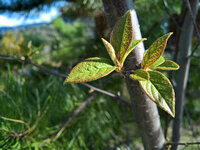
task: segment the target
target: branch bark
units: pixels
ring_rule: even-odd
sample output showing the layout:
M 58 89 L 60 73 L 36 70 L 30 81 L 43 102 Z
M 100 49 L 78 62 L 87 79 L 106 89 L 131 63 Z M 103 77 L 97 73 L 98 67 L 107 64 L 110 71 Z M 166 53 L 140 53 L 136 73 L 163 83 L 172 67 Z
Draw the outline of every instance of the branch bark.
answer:
M 160 122 L 160 120 L 157 108 L 155 104 L 145 95 L 140 87 L 139 83 L 128 78 L 127 77 L 126 82 L 127 86 L 132 103 L 132 107 L 137 121 L 138 127 L 142 136 L 143 144 L 145 149 L 148 150 L 159 150 L 163 148 L 164 146 L 165 141 L 161 127 Z M 134 40 L 139 39 L 141 39 L 141 34 L 137 17 L 135 10 L 134 11 L 132 0 L 102 0 L 107 17 L 107 19 L 111 29 L 112 29 L 117 20 L 128 10 L 131 9 L 132 15 L 132 21 L 134 32 L 133 31 L 134 39 Z M 137 69 L 140 65 L 143 57 L 144 47 L 142 43 L 141 44 L 137 46 L 134 50 L 128 57 L 125 62 L 125 68 L 124 66 L 125 71 L 128 71 Z
M 53 141 L 57 140 L 62 133 L 70 122 L 80 114 L 87 106 L 88 105 L 90 104 L 92 100 L 96 97 L 97 93 L 95 92 L 92 93 L 82 102 L 80 106 L 75 109 L 71 114 L 72 115 L 67 116 L 64 121 L 60 128 L 60 129 L 56 134 L 54 139 L 53 140 Z
M 175 107 L 176 115 L 173 126 L 173 134 L 172 138 L 173 142 L 179 142 L 181 134 L 181 122 L 182 122 L 184 106 L 185 92 L 187 84 L 189 72 L 190 62 L 190 57 L 186 57 L 191 55 L 191 47 L 193 31 L 194 29 L 192 20 L 191 15 L 189 10 L 187 10 L 186 14 L 182 28 L 182 32 L 181 33 L 179 42 L 180 52 L 180 56 L 179 60 L 180 68 L 178 72 L 177 78 L 176 97 L 176 105 Z M 198 8 L 198 4 L 199 0 L 190 0 L 191 5 L 191 9 L 194 16 L 196 16 Z M 172 150 L 176 150 L 178 147 L 178 145 L 173 145 L 172 148 Z
M 34 66 L 40 70 L 45 74 L 52 75 L 54 76 L 66 78 L 67 76 L 67 75 L 57 72 L 52 71 L 52 70 L 45 67 L 41 65 L 39 65 L 33 62 L 29 59 L 22 59 L 17 57 L 1 56 L 0 55 L 0 60 L 17 61 L 33 65 Z M 119 101 L 120 102 L 121 102 L 129 107 L 131 107 L 131 103 L 123 98 L 119 96 L 104 90 L 93 86 L 89 84 L 85 83 L 78 83 L 86 87 L 94 90 L 95 92 L 103 94 L 108 96 L 114 99 Z

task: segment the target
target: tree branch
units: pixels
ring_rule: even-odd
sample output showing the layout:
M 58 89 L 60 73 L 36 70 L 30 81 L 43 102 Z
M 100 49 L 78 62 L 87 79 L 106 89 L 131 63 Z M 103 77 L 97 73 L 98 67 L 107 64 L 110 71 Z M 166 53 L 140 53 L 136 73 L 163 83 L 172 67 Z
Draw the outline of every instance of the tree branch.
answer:
M 150 150 L 154 149 L 156 150 L 160 150 L 163 148 L 165 141 L 162 131 L 160 123 L 159 115 L 158 113 L 156 104 L 151 101 L 142 90 L 138 82 L 139 81 L 134 81 L 130 78 L 126 78 L 126 83 L 127 87 L 130 97 L 132 105 L 132 106 L 139 130 L 142 136 L 143 145 L 145 150 Z M 102 0 L 104 8 L 110 28 L 112 29 L 117 20 L 126 12 L 130 9 L 131 10 L 132 18 L 133 35 L 133 40 L 137 40 L 142 38 L 140 30 L 136 12 L 134 8 L 133 7 L 133 1 L 131 0 Z M 130 54 L 127 58 L 124 64 L 124 70 L 128 72 L 129 71 L 138 69 L 142 61 L 144 50 L 144 46 L 142 42 L 130 53 Z
M 196 142 L 199 142 L 198 138 L 193 126 L 192 121 L 192 120 L 189 113 L 187 108 L 185 104 L 184 106 L 184 111 L 187 117 L 188 122 L 190 126 L 190 128 L 192 132 L 193 137 L 195 138 Z M 200 150 L 200 146 L 199 144 L 198 149 Z
M 200 32 L 199 32 L 195 17 L 192 11 L 190 2 L 188 1 L 190 0 L 185 0 L 186 2 L 187 7 L 189 11 L 192 22 L 195 29 L 197 33 L 198 40 L 197 44 L 194 49 L 193 49 L 191 54 L 186 58 L 188 58 L 192 57 L 196 51 L 197 51 L 200 44 Z
M 67 76 L 67 75 L 57 72 L 55 72 L 45 67 L 34 63 L 29 59 L 22 59 L 17 57 L 1 56 L 0 55 L 0 60 L 18 61 L 33 65 L 34 66 L 36 67 L 45 73 L 48 74 L 60 77 L 66 78 Z M 131 106 L 130 102 L 119 96 L 104 90 L 98 88 L 93 86 L 86 83 L 79 83 L 82 85 L 88 88 L 90 88 L 99 93 L 106 95 L 123 103 L 129 107 L 131 107 Z
M 181 145 L 185 146 L 192 145 L 198 145 L 196 144 L 200 145 L 200 142 L 185 142 L 187 143 L 179 142 L 167 142 L 166 145 Z
M 164 7 L 167 13 L 172 20 L 176 27 L 180 30 L 182 30 L 181 26 L 180 26 L 173 16 L 172 16 L 168 7 L 168 5 L 166 1 L 167 0 L 163 0 Z
M 200 32 L 199 32 L 197 24 L 195 18 L 196 18 L 193 13 L 191 8 L 191 4 L 190 4 L 189 0 L 186 0 L 186 4 L 190 14 L 193 25 L 197 33 L 198 39 L 200 39 Z
M 108 96 L 115 99 L 120 101 L 121 102 L 125 104 L 129 107 L 131 107 L 131 106 L 130 102 L 119 96 L 114 94 L 101 89 L 97 88 L 86 83 L 79 83 L 84 86 L 92 89 L 97 92 Z
M 61 126 L 59 130 L 56 134 L 54 134 L 55 136 L 52 141 L 53 142 L 59 138 L 59 137 L 65 129 L 66 127 L 69 123 L 70 122 L 76 117 L 85 109 L 87 105 L 91 103 L 92 100 L 96 97 L 97 93 L 95 92 L 91 93 L 90 94 L 81 104 L 81 105 L 76 108 L 71 114 L 72 115 L 67 116 L 65 119 L 65 120 Z

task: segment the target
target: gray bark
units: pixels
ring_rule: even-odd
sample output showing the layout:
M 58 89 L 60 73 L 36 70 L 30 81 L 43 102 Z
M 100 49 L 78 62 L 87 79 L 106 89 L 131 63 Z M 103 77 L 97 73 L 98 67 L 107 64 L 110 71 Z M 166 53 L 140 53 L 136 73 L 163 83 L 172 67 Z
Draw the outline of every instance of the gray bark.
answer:
M 180 66 L 177 77 L 176 96 L 176 103 L 175 110 L 176 114 L 173 125 L 173 130 L 172 141 L 175 142 L 179 142 L 181 134 L 181 126 L 183 115 L 184 106 L 185 92 L 187 84 L 189 72 L 190 62 L 190 58 L 188 57 L 191 53 L 191 49 L 193 30 L 193 25 L 191 16 L 191 12 L 187 9 L 186 15 L 182 26 L 182 29 L 179 42 L 180 52 L 179 60 L 178 62 Z M 198 8 L 198 4 L 199 0 L 190 0 L 192 12 L 195 18 Z M 172 150 L 176 150 L 178 147 L 178 145 L 173 145 L 172 148 Z
M 127 78 L 126 81 L 127 86 L 132 103 L 132 106 L 136 119 L 142 138 L 143 143 L 145 150 L 159 150 L 163 148 L 165 141 L 161 127 L 160 122 L 160 120 L 158 112 L 157 107 L 143 92 L 138 82 Z M 134 32 L 133 33 L 133 40 L 140 39 L 142 38 L 139 25 L 136 13 L 133 7 L 133 5 L 132 0 L 102 0 L 107 17 L 107 19 L 111 29 L 112 29 L 117 20 L 128 10 L 130 9 L 132 13 L 132 20 Z M 124 67 L 125 71 L 128 71 L 137 69 L 140 65 L 142 60 L 144 49 L 143 43 L 140 43 L 128 57 L 125 62 L 125 66 Z

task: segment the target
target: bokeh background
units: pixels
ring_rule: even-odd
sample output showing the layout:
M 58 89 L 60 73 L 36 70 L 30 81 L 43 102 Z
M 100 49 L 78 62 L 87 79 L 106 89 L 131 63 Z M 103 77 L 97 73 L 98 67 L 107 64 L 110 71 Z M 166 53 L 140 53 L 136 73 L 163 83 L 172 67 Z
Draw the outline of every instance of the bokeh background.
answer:
M 96 56 L 109 58 L 105 48 L 101 40 L 101 36 L 108 39 L 110 32 L 101 0 L 68 0 L 64 1 L 54 0 L 0 0 L 0 149 L 6 150 L 9 149 L 39 149 L 60 150 L 64 149 L 71 150 L 101 150 L 105 149 L 130 150 L 138 150 L 142 149 L 142 143 L 139 132 L 136 125 L 135 118 L 130 109 L 125 105 L 103 94 L 98 94 L 92 95 L 92 101 L 75 117 L 70 121 L 66 123 L 66 121 L 73 113 L 94 91 L 80 84 L 71 84 L 63 85 L 64 78 L 54 75 L 60 73 L 67 75 L 72 67 L 86 58 Z M 159 37 L 169 32 L 175 32 L 169 40 L 164 54 L 165 58 L 171 59 L 177 61 L 177 49 L 178 35 L 180 28 L 184 7 L 181 0 L 134 0 L 134 6 L 137 12 L 141 30 L 142 36 L 148 39 L 144 44 L 146 49 Z M 200 82 L 199 78 L 200 72 L 200 65 L 199 61 L 200 53 L 198 33 L 196 29 L 194 31 L 191 45 L 193 49 L 197 47 L 194 54 L 191 58 L 189 77 L 187 83 L 185 109 L 183 119 L 182 142 L 195 142 L 200 140 Z M 112 74 L 99 80 L 91 82 L 89 84 L 112 93 L 119 94 L 124 98 L 129 100 L 129 98 L 123 77 L 116 73 Z M 165 112 L 159 109 L 162 127 L 164 131 L 168 133 L 167 137 L 170 141 L 172 133 L 172 124 L 173 120 L 167 116 Z M 176 73 L 174 72 L 172 78 L 168 72 L 163 72 L 168 76 L 176 87 Z M 45 67 L 55 74 L 50 73 L 26 61 L 25 60 L 30 59 L 32 63 Z M 197 29 L 200 30 L 200 12 L 199 10 L 195 22 L 196 20 Z M 193 145 L 186 147 L 182 146 L 181 149 L 198 149 L 198 145 Z M 57 134 L 62 128 L 64 123 L 66 125 L 61 134 Z

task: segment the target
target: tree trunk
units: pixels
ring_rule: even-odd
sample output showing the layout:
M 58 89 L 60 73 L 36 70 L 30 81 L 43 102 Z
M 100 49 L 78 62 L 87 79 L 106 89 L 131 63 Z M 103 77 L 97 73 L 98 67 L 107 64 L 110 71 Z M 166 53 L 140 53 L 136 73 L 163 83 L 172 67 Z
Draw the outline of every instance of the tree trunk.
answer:
M 136 118 L 138 126 L 139 129 L 141 134 L 143 143 L 145 150 L 159 150 L 163 148 L 165 141 L 161 127 L 160 122 L 160 120 L 156 104 L 151 101 L 143 92 L 138 82 L 128 78 L 127 77 L 126 82 L 127 86 L 132 103 L 133 107 L 134 114 Z M 132 0 L 102 0 L 103 2 L 104 8 L 106 13 L 107 19 L 111 29 L 112 29 L 116 22 L 126 11 L 130 9 L 132 14 L 132 22 L 134 31 L 133 34 L 133 40 L 142 39 L 140 30 L 136 13 L 133 7 L 133 5 Z M 128 57 L 125 62 L 124 68 L 126 72 L 127 71 L 128 71 L 137 69 L 140 65 L 143 57 L 144 49 L 143 43 L 142 43 L 138 45 Z
M 173 142 L 179 142 L 181 134 L 181 126 L 183 115 L 184 106 L 185 92 L 187 84 L 189 71 L 190 63 L 190 58 L 186 57 L 190 55 L 191 55 L 191 49 L 193 30 L 193 25 L 191 15 L 191 11 L 190 13 L 188 9 L 187 10 L 183 24 L 179 42 L 180 54 L 178 64 L 179 62 L 180 67 L 177 77 L 176 96 L 176 103 L 175 110 L 176 114 L 173 126 L 173 133 L 172 138 Z M 192 12 L 195 18 L 198 8 L 198 0 L 190 0 Z M 176 150 L 178 147 L 179 146 L 176 145 L 172 146 L 172 150 Z

